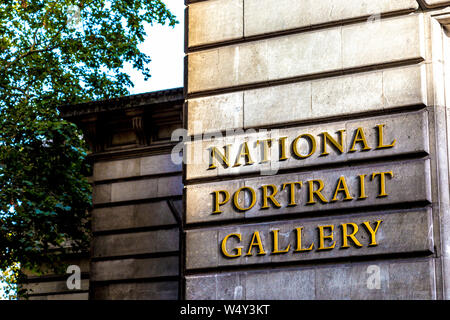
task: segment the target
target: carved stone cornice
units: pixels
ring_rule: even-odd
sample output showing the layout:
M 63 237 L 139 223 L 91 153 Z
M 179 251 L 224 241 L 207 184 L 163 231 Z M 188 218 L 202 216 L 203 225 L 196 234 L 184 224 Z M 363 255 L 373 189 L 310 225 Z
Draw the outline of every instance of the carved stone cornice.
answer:
M 148 154 L 149 150 L 168 150 L 174 145 L 170 140 L 170 131 L 182 127 L 182 113 L 184 101 L 183 88 L 172 89 L 128 96 L 114 99 L 90 102 L 81 104 L 64 106 L 59 108 L 63 117 L 67 120 L 77 124 L 82 131 L 91 149 L 91 157 L 107 153 L 109 158 L 116 156 L 124 157 L 129 152 L 135 154 L 145 150 Z

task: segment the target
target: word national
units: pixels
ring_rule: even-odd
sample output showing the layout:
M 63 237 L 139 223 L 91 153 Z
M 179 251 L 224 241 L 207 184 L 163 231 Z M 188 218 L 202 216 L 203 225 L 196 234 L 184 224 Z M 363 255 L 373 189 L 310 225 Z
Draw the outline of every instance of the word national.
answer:
M 218 161 L 224 168 L 254 165 L 256 160 L 260 163 L 265 163 L 276 160 L 281 161 L 285 161 L 292 157 L 298 160 L 303 160 L 316 155 L 321 157 L 328 156 L 332 150 L 337 154 L 360 152 L 367 152 L 373 150 L 378 150 L 392 148 L 397 144 L 395 139 L 389 143 L 385 143 L 385 124 L 380 124 L 375 127 L 372 132 L 375 139 L 374 143 L 369 143 L 368 136 L 369 130 L 361 127 L 359 127 L 352 132 L 346 132 L 346 130 L 339 130 L 334 138 L 329 132 L 322 132 L 315 136 L 309 133 L 303 133 L 292 139 L 286 136 L 283 137 L 257 140 L 254 143 L 246 142 L 241 143 L 238 148 L 233 148 L 233 144 L 229 144 L 221 148 L 216 146 L 210 148 L 210 157 L 208 170 L 216 169 Z M 276 151 L 271 147 L 277 147 L 276 159 L 271 159 L 272 155 L 271 151 Z M 345 135 L 352 137 L 347 145 L 345 142 Z M 255 160 L 255 155 L 259 155 L 260 159 Z M 261 148 L 261 152 L 257 152 L 257 148 Z

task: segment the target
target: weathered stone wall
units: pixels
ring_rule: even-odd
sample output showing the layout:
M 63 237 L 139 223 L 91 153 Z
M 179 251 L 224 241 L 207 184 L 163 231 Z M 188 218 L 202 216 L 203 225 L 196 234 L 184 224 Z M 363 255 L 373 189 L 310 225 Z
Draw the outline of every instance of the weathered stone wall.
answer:
M 188 162 L 185 167 L 185 232 L 184 297 L 189 299 L 450 299 L 448 250 L 449 246 L 449 220 L 447 80 L 450 53 L 446 25 L 450 20 L 450 1 L 380 0 L 217 0 L 187 1 L 185 109 L 185 127 L 193 141 L 186 143 Z
M 172 162 L 170 153 L 173 147 L 171 140 L 171 132 L 182 126 L 182 107 L 184 100 L 182 88 L 169 90 L 67 107 L 63 109 L 66 118 L 78 124 L 82 129 L 93 151 L 89 157 L 93 167 L 92 178 L 93 188 L 92 239 L 90 257 L 89 299 L 105 300 L 128 299 L 139 300 L 178 299 L 180 295 L 180 229 L 182 209 L 182 166 Z
M 121 160 L 96 162 L 94 166 L 94 177 L 95 183 L 93 201 L 95 207 L 93 211 L 93 232 L 95 236 L 92 243 L 91 262 L 91 282 L 94 299 L 178 299 L 179 263 L 179 230 L 175 216 L 181 213 L 181 204 L 182 186 L 180 166 L 166 166 L 171 163 L 170 156 L 165 154 Z

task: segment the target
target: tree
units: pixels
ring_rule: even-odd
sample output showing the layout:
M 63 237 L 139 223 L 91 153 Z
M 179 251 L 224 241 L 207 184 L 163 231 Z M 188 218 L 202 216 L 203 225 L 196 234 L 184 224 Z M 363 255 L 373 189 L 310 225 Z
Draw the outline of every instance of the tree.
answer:
M 129 62 L 148 79 L 150 72 L 147 66 L 151 58 L 139 51 L 138 46 L 145 38 L 144 23 L 176 25 L 177 21 L 161 0 L 5 0 L 0 3 L 0 250 L 1 254 L 0 271 L 19 263 L 21 267 L 38 271 L 42 265 L 52 265 L 56 271 L 57 258 L 69 250 L 64 244 L 70 243 L 70 250 L 77 251 L 85 249 L 88 244 L 88 210 L 91 204 L 91 187 L 84 175 L 89 169 L 86 162 L 87 149 L 81 133 L 75 125 L 63 120 L 57 111 L 58 106 L 115 97 L 129 94 L 128 89 L 132 84 L 128 75 L 123 72 L 124 63 Z M 56 248 L 59 254 L 52 254 Z

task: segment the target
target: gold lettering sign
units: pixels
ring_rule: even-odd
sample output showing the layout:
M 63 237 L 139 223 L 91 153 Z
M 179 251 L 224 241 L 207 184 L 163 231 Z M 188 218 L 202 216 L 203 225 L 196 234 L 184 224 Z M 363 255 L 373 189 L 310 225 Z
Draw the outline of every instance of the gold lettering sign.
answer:
M 297 194 L 301 192 L 306 192 L 307 200 L 303 205 L 329 204 L 339 201 L 345 201 L 364 200 L 371 196 L 378 198 L 384 198 L 389 196 L 388 191 L 388 180 L 394 178 L 394 171 L 387 171 L 385 172 L 374 172 L 370 174 L 366 174 L 356 175 L 359 186 L 354 191 L 358 196 L 355 198 L 351 196 L 351 191 L 347 182 L 348 178 L 344 176 L 339 177 L 334 184 L 332 193 L 325 193 L 325 182 L 320 179 L 316 179 L 305 181 L 296 181 L 283 183 L 279 186 L 273 184 L 263 185 L 257 190 L 249 186 L 242 187 L 235 191 L 231 196 L 228 191 L 220 190 L 212 192 L 213 202 L 213 210 L 212 214 L 219 214 L 222 212 L 221 208 L 232 201 L 235 209 L 241 212 L 245 212 L 253 208 L 257 203 L 256 199 L 263 199 L 259 209 L 265 209 L 272 208 L 279 209 L 285 207 L 290 207 L 299 205 Z M 378 190 L 376 194 L 368 195 L 366 187 L 369 183 L 377 185 Z M 247 198 L 249 203 L 245 205 L 239 203 L 239 197 L 247 192 Z M 283 194 L 278 191 L 287 189 L 289 192 Z M 256 195 L 259 191 L 260 196 Z
M 359 225 L 353 222 L 349 222 L 338 225 L 319 225 L 316 227 L 319 239 L 304 239 L 303 235 L 304 227 L 299 227 L 295 228 L 291 231 L 296 235 L 296 239 L 295 243 L 287 243 L 284 247 L 280 247 L 279 234 L 279 229 L 272 230 L 265 237 L 261 237 L 260 231 L 256 230 L 252 233 L 251 240 L 247 243 L 242 243 L 242 235 L 238 233 L 232 233 L 225 236 L 221 242 L 221 251 L 224 256 L 231 259 L 243 256 L 242 249 L 247 247 L 245 256 L 259 256 L 269 254 L 267 253 L 280 255 L 289 253 L 300 254 L 306 254 L 314 250 L 319 251 L 354 248 L 357 249 L 365 246 L 361 242 L 364 237 L 370 241 L 366 246 L 373 247 L 378 245 L 376 237 L 383 220 L 365 221 Z M 233 237 L 236 241 L 231 242 Z M 339 247 L 336 243 L 340 243 Z M 237 247 L 236 243 L 240 244 Z M 317 243 L 313 242 L 317 240 Z
M 272 184 L 262 185 L 258 188 L 244 186 L 233 192 L 222 190 L 213 191 L 213 214 L 222 214 L 221 207 L 231 203 L 237 211 L 246 212 L 257 205 L 257 199 L 262 199 L 259 209 L 279 208 L 301 205 L 310 205 L 326 204 L 342 201 L 364 200 L 370 197 L 383 198 L 389 196 L 388 180 L 394 178 L 394 171 L 386 171 L 355 175 L 352 179 L 360 183 L 356 190 L 351 190 L 348 183 L 349 177 L 341 176 L 334 182 L 332 192 L 326 192 L 326 183 L 321 179 L 315 179 L 304 181 L 289 181 L 278 185 Z M 251 239 L 244 244 L 242 234 L 238 233 L 230 233 L 222 239 L 220 248 L 223 255 L 230 259 L 238 258 L 244 256 L 263 256 L 269 254 L 283 255 L 288 253 L 299 254 L 307 254 L 312 251 L 331 251 L 337 248 L 342 249 L 369 247 L 378 246 L 377 236 L 382 220 L 375 221 L 365 221 L 360 224 L 348 222 L 337 225 L 318 225 L 316 229 L 317 239 L 305 239 L 303 226 L 296 227 L 290 232 L 295 234 L 295 243 L 280 243 L 279 234 L 281 230 L 273 229 L 266 235 L 262 235 L 258 229 L 251 234 Z M 320 152 L 320 156 L 329 156 L 332 149 L 337 154 L 345 154 L 344 138 L 345 130 L 340 130 L 334 135 L 327 132 L 322 132 L 316 137 L 308 133 L 303 133 L 297 136 L 291 143 L 292 156 L 298 160 L 309 158 L 316 152 Z M 232 166 L 251 165 L 255 163 L 249 143 L 245 142 L 240 146 L 235 162 L 230 164 L 230 144 L 222 148 L 212 146 L 209 169 L 217 169 L 217 160 L 225 168 Z M 385 124 L 375 126 L 377 137 L 377 144 L 372 146 L 368 143 L 366 129 L 359 127 L 352 132 L 348 147 L 348 153 L 392 148 L 397 144 L 395 139 L 388 144 L 384 136 Z M 276 143 L 279 147 L 279 161 L 287 160 L 288 137 L 280 137 L 277 142 L 276 139 L 257 140 L 256 146 L 261 146 L 263 150 L 259 163 L 269 162 L 269 150 Z M 376 190 L 376 194 L 368 194 L 367 184 L 377 184 L 371 190 Z M 297 194 L 304 192 L 304 203 L 300 203 Z M 307 142 L 309 148 L 300 150 L 299 144 Z M 238 201 L 244 197 L 244 204 Z M 282 236 L 286 240 L 286 233 Z

